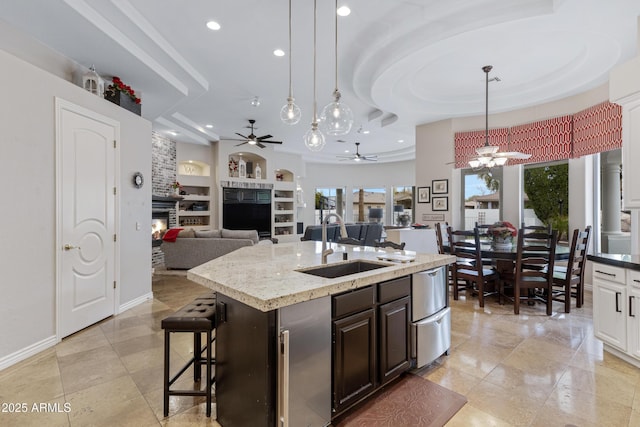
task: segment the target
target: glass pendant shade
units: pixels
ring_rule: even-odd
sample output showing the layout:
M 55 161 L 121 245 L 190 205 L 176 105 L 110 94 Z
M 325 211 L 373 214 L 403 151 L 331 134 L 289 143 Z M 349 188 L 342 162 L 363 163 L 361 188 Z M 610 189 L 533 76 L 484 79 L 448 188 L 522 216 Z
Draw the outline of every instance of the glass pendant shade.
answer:
M 325 140 L 324 136 L 318 128 L 318 124 L 314 122 L 309 130 L 305 134 L 303 139 L 306 146 L 309 150 L 314 151 L 321 151 L 325 144 Z
M 301 118 L 301 111 L 299 107 L 294 103 L 294 98 L 288 98 L 286 103 L 282 108 L 280 112 L 280 117 L 283 123 L 290 125 L 294 125 L 298 123 Z
M 505 165 L 507 163 L 508 159 L 507 157 L 498 157 L 494 158 L 495 165 L 501 166 Z
M 478 168 L 480 165 L 480 161 L 478 160 L 471 160 L 470 162 L 469 160 L 469 165 L 473 168 Z
M 476 153 L 480 156 L 484 156 L 493 154 L 497 152 L 499 148 L 500 147 L 496 146 L 485 145 L 485 146 L 477 148 Z
M 354 122 L 353 113 L 349 107 L 345 104 L 340 102 L 338 96 L 334 101 L 326 105 L 322 110 L 320 118 L 323 129 L 328 135 L 335 136 L 345 135 L 350 132 Z

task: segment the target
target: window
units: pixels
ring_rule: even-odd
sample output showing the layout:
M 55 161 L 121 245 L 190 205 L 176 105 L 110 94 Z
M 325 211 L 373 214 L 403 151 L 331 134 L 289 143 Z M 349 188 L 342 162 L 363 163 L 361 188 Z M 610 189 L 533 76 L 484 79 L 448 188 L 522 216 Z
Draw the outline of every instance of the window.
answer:
M 393 196 L 393 225 L 401 226 L 405 227 L 415 221 L 413 217 L 413 186 L 400 186 L 392 188 Z
M 315 196 L 315 223 L 316 225 L 320 224 L 325 216 L 330 213 L 335 213 L 344 219 L 345 207 L 345 198 L 346 192 L 344 188 L 322 188 L 316 189 Z
M 380 222 L 384 224 L 385 220 L 386 192 L 386 188 L 372 188 L 370 189 L 361 188 L 353 190 L 353 222 Z
M 462 193 L 463 199 L 462 205 L 464 222 L 464 229 L 473 229 L 476 223 L 483 224 L 491 224 L 500 220 L 502 211 L 500 206 L 501 194 L 500 183 L 502 179 L 502 168 L 493 168 L 480 171 L 468 169 L 462 171 L 464 189 Z
M 557 229 L 559 241 L 569 242 L 569 217 L 568 208 L 569 184 L 568 180 L 569 170 L 567 161 L 549 163 L 525 165 L 524 170 L 524 190 L 523 195 L 524 215 L 523 222 L 527 225 L 551 225 L 553 229 Z

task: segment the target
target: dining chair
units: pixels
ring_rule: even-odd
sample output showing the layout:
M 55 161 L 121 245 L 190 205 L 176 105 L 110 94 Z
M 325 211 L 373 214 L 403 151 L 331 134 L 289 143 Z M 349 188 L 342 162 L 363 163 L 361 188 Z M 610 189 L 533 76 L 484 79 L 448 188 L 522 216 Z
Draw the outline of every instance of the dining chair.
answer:
M 379 242 L 381 241 L 377 241 L 374 243 L 374 247 L 383 248 L 391 248 L 400 250 L 404 250 L 404 249 L 406 242 L 396 243 L 392 241 L 384 240 L 386 241 Z
M 509 281 L 502 276 L 500 282 L 500 292 L 501 300 L 505 295 L 505 285 L 510 284 L 513 290 L 514 314 L 519 314 L 520 303 L 524 300 L 531 304 L 537 301 L 545 303 L 547 316 L 552 314 L 552 300 L 553 271 L 557 239 L 557 230 L 548 231 L 544 230 L 535 230 L 527 232 L 526 228 L 521 228 L 518 234 L 517 249 L 513 281 Z
M 436 223 L 434 229 L 435 227 L 436 237 L 436 242 L 439 255 L 440 254 L 445 254 L 449 251 L 445 251 L 443 238 L 443 234 L 442 230 L 443 226 L 441 223 Z M 445 222 L 444 225 L 445 231 L 448 226 L 448 222 Z
M 499 275 L 493 268 L 482 265 L 480 236 L 478 228 L 474 228 L 474 231 L 460 230 L 453 231 L 452 227 L 447 227 L 447 231 L 452 255 L 456 256 L 456 262 L 450 264 L 454 293 L 454 299 L 458 300 L 459 284 L 462 281 L 475 285 L 478 294 L 479 306 L 484 308 L 484 297 L 497 293 Z M 488 289 L 488 284 L 493 284 L 493 289 Z
M 576 307 L 579 308 L 584 304 L 584 275 L 586 263 L 586 253 L 588 249 L 591 231 L 591 226 L 587 226 L 583 232 L 579 229 L 574 229 L 567 265 L 555 265 L 553 271 L 553 300 L 564 302 L 566 314 L 570 312 L 571 298 L 575 296 L 576 302 Z
M 532 231 L 543 231 L 541 232 L 547 231 L 547 232 L 551 233 L 552 229 L 552 225 L 551 224 L 545 225 L 526 225 L 523 221 L 521 224 L 521 229 Z

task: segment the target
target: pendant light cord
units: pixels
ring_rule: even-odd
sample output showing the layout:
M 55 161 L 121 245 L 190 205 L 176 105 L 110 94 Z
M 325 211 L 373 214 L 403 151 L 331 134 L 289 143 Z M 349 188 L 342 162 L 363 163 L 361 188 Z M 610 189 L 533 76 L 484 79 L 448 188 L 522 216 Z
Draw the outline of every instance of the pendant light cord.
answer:
M 488 89 L 489 79 L 488 75 L 492 68 L 491 66 L 486 66 L 482 68 L 485 72 L 486 79 L 485 86 L 485 146 L 489 146 L 488 139 Z
M 313 116 L 313 123 L 317 125 L 317 113 L 316 90 L 316 49 L 317 17 L 317 0 L 314 0 L 314 32 L 313 41 L 314 45 L 313 54 L 314 58 L 313 65 L 314 69 L 313 74 Z
M 292 99 L 292 44 L 292 10 L 291 5 L 293 1 L 289 0 L 289 56 L 289 98 Z
M 337 94 L 338 90 L 338 16 L 337 12 L 338 6 L 338 0 L 335 0 L 335 11 L 334 9 L 335 17 L 335 72 L 335 91 Z

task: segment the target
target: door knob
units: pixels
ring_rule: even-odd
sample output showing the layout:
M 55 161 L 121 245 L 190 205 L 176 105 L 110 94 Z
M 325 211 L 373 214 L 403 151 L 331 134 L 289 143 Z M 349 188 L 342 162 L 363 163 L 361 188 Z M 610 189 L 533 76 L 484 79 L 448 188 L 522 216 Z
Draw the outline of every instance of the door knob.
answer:
M 65 244 L 64 246 L 64 250 L 68 251 L 72 249 L 80 249 L 80 247 L 77 247 L 70 244 Z

